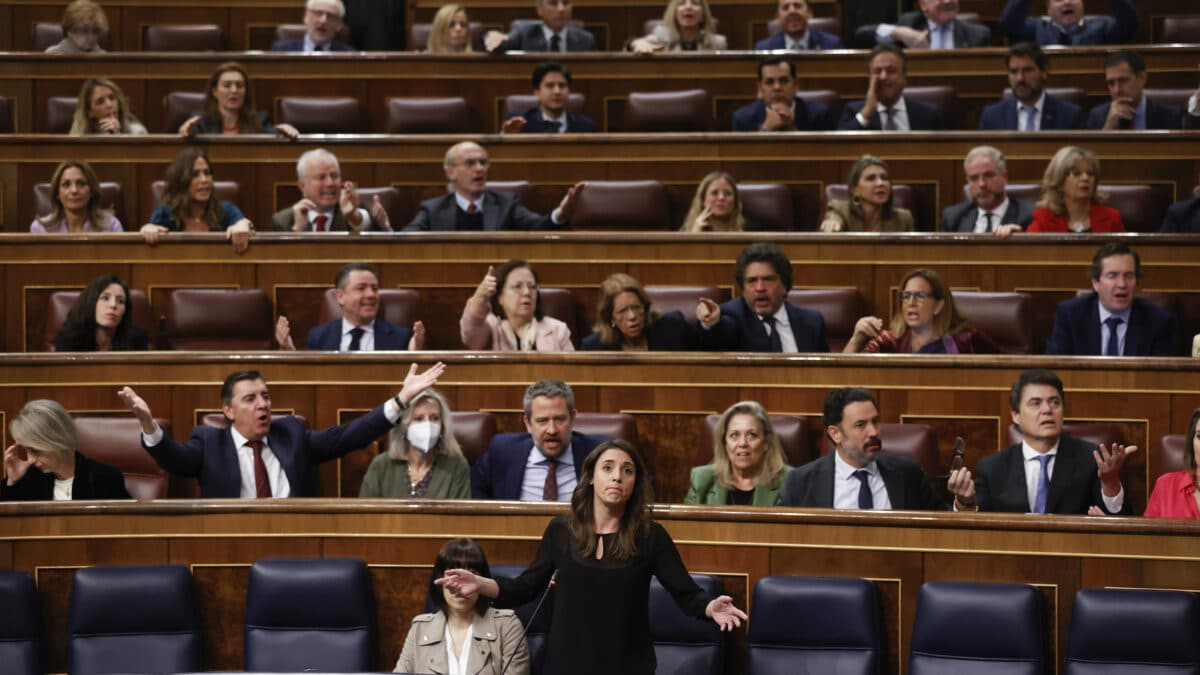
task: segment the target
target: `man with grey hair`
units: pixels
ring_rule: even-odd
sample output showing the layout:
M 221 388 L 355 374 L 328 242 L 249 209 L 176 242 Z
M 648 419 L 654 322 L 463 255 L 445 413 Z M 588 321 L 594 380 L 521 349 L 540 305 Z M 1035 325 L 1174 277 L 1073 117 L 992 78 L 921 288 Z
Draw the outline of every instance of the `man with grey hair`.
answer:
M 536 11 L 540 20 L 519 22 L 508 35 L 495 30 L 489 31 L 485 37 L 485 49 L 491 53 L 503 53 L 510 51 L 543 52 L 596 51 L 595 38 L 589 31 L 571 25 L 572 9 L 571 0 L 536 0 Z
M 1033 204 L 1010 197 L 1007 193 L 1007 179 L 1006 161 L 1002 152 L 995 147 L 984 145 L 971 149 L 965 159 L 964 164 L 970 199 L 945 209 L 942 215 L 942 231 L 974 233 L 992 233 L 1001 238 L 1008 238 L 1012 233 L 1022 231 L 1032 219 Z
M 531 501 L 569 501 L 576 486 L 584 460 L 593 449 L 605 439 L 591 437 L 571 431 L 576 415 L 573 393 L 568 384 L 558 380 L 542 380 L 529 385 L 524 396 L 524 421 L 527 433 L 507 433 L 494 436 L 486 453 L 475 463 L 471 476 L 473 498 Z
M 303 196 L 295 204 L 272 215 L 272 229 L 276 231 L 306 232 L 361 231 L 375 228 L 391 232 L 390 220 L 378 197 L 374 198 L 370 214 L 359 206 L 357 187 L 353 181 L 343 181 L 337 156 L 319 147 L 301 154 L 296 166 L 299 188 Z
M 344 28 L 345 7 L 342 0 L 307 0 L 303 22 L 306 30 L 303 38 L 276 41 L 272 44 L 271 51 L 304 52 L 338 51 L 343 52 L 355 51 L 353 48 L 335 40 L 336 35 Z

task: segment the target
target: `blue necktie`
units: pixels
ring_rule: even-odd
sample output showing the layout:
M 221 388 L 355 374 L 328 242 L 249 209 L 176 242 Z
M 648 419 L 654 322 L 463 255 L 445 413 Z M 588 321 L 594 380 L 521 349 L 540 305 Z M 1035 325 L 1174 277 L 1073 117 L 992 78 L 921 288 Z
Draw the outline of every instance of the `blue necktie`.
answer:
M 1034 122 L 1037 112 L 1037 108 L 1030 106 L 1022 106 L 1021 109 L 1026 112 L 1026 119 L 1023 131 L 1037 131 Z
M 858 500 L 859 509 L 870 510 L 874 508 L 872 493 L 869 484 L 869 475 L 867 471 L 860 469 L 851 474 L 860 481 L 860 486 Z
M 1046 511 L 1046 505 L 1049 479 L 1048 470 L 1048 464 L 1053 455 L 1046 454 L 1038 456 L 1037 460 L 1041 463 L 1039 480 L 1033 510 L 1034 513 L 1044 514 Z
M 1123 323 L 1123 319 L 1115 316 L 1111 316 L 1104 321 L 1109 332 L 1104 353 L 1105 356 L 1120 356 L 1119 342 L 1118 337 L 1118 326 Z

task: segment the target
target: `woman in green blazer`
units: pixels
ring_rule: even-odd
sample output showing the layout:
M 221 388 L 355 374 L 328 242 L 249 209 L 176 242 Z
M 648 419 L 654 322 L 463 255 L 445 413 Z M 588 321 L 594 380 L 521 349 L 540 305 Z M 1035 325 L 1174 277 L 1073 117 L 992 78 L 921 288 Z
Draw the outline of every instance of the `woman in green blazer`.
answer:
M 390 435 L 387 451 L 379 454 L 371 463 L 364 477 L 360 491 L 360 498 L 400 498 L 467 499 L 471 498 L 469 466 L 454 436 L 449 406 L 444 397 L 433 389 L 427 389 L 415 397 L 403 412 L 397 425 Z
M 685 502 L 691 504 L 724 504 L 767 506 L 775 505 L 787 473 L 791 468 L 785 462 L 782 446 L 765 409 L 755 401 L 743 401 L 734 404 L 721 414 L 714 431 L 714 456 L 711 464 L 692 468 L 690 486 Z

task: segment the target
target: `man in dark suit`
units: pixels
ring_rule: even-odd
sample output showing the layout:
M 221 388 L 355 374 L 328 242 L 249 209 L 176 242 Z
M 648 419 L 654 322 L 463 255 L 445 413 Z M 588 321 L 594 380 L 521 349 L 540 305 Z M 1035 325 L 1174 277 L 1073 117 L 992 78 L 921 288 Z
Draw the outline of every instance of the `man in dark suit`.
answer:
M 418 351 L 424 349 L 425 331 L 422 321 L 416 321 L 411 330 L 403 326 L 395 326 L 378 316 L 380 306 L 379 283 L 373 267 L 366 263 L 348 263 L 340 269 L 335 279 L 335 297 L 342 311 L 342 317 L 310 329 L 305 345 L 306 350 L 339 351 L 380 351 L 407 350 Z M 281 314 L 276 325 L 276 340 L 282 350 L 296 350 L 290 334 L 290 325 L 286 316 Z
M 868 389 L 847 387 L 831 392 L 824 402 L 823 419 L 826 434 L 836 447 L 834 452 L 792 470 L 787 477 L 778 503 L 785 506 L 849 509 L 945 510 L 947 506 L 933 491 L 920 466 L 909 458 L 881 454 L 883 446 L 879 436 L 880 416 L 873 396 Z
M 1138 16 L 1131 0 L 1108 0 L 1111 16 L 1092 16 L 1085 19 L 1083 0 L 1055 0 L 1046 3 L 1048 17 L 1030 18 L 1032 0 L 1008 0 L 1000 16 L 999 28 L 1007 33 L 1010 43 L 1031 42 L 1041 45 L 1079 46 L 1113 44 L 1129 43 L 1138 28 Z
M 832 130 L 834 125 L 833 113 L 824 105 L 817 102 L 808 102 L 796 97 L 796 72 L 794 63 L 781 56 L 774 56 L 761 61 L 758 66 L 759 98 L 735 111 L 733 115 L 733 131 L 815 131 Z
M 272 215 L 272 230 L 298 232 L 361 231 L 371 229 L 391 231 L 390 220 L 378 197 L 374 198 L 371 213 L 360 207 L 356 183 L 342 180 L 338 158 L 324 149 L 318 148 L 303 153 L 297 163 L 297 184 L 303 196 L 290 207 L 281 210 Z
M 570 501 L 586 457 L 602 441 L 571 431 L 576 414 L 572 389 L 560 380 L 543 380 L 528 386 L 523 399 L 524 418 L 527 434 L 499 434 L 493 438 L 486 453 L 476 463 L 471 472 L 472 494 L 473 498 L 533 501 Z
M 1011 46 L 1006 57 L 1008 79 L 1013 95 L 984 109 L 979 128 L 983 130 L 1006 130 L 1029 131 L 1079 129 L 1084 127 L 1085 115 L 1081 108 L 1044 92 L 1049 59 L 1037 45 L 1027 42 Z
M 577 195 L 584 183 L 573 185 L 550 216 L 542 216 L 528 210 L 514 193 L 489 190 L 486 186 L 490 161 L 485 150 L 475 142 L 465 141 L 452 146 L 445 155 L 444 169 L 454 191 L 448 195 L 423 201 L 417 214 L 405 228 L 406 231 L 458 231 L 535 230 L 559 229 L 565 226 L 575 205 Z
M 562 64 L 550 62 L 539 65 L 532 74 L 533 93 L 537 98 L 539 105 L 522 113 L 514 111 L 502 126 L 501 133 L 577 133 L 596 132 L 598 128 L 594 121 L 585 114 L 568 111 L 568 106 L 572 77 L 570 71 Z
M 228 428 L 197 426 L 186 443 L 176 442 L 157 425 L 147 403 L 128 386 L 117 394 L 142 425 L 141 443 L 161 467 L 172 474 L 199 479 L 202 498 L 236 498 L 303 497 L 313 495 L 308 479 L 312 465 L 339 458 L 354 450 L 364 447 L 393 427 L 414 396 L 435 384 L 445 367 L 440 361 L 423 373 L 417 373 L 417 364 L 412 365 L 398 394 L 366 415 L 349 423 L 314 432 L 294 416 L 286 416 L 272 421 L 270 393 L 263 377 L 257 370 L 232 372 L 225 380 L 222 389 L 222 411 L 228 422 Z
M 305 37 L 296 39 L 275 41 L 271 47 L 271 51 L 302 52 L 332 51 L 343 52 L 355 51 L 353 48 L 335 40 L 335 37 L 344 26 L 345 7 L 342 0 L 307 0 L 303 22 L 306 28 Z
M 735 279 L 743 295 L 718 306 L 712 299 L 702 298 L 696 314 L 701 323 L 700 342 L 702 347 L 714 350 L 773 352 L 829 352 L 823 316 L 816 311 L 790 305 L 784 301 L 792 284 L 791 262 L 775 243 L 761 242 L 744 247 L 737 261 Z
M 1200 197 L 1195 199 L 1183 200 L 1172 204 L 1167 211 L 1160 231 L 1164 233 L 1200 233 Z
M 840 49 L 844 48 L 840 38 L 829 33 L 810 27 L 809 22 L 813 16 L 807 0 L 778 0 L 777 18 L 783 30 L 756 43 L 755 49 L 759 51 L 776 50 L 788 50 L 795 51 Z
M 1138 450 L 1136 446 L 1098 446 L 1063 434 L 1064 392 L 1061 380 L 1049 370 L 1036 369 L 1022 372 L 1010 392 L 1011 419 L 1021 432 L 1024 441 L 980 460 L 973 486 L 969 470 L 961 469 L 948 482 L 949 489 L 956 496 L 955 509 L 1003 512 L 1090 515 L 1114 514 L 1129 515 L 1133 512 L 1121 485 L 1121 470 L 1127 457 Z
M 991 146 L 977 146 L 970 151 L 963 162 L 971 198 L 945 209 L 942 214 L 942 232 L 992 233 L 1001 238 L 1006 238 L 1014 232 L 1022 231 L 1032 219 L 1033 204 L 1010 197 L 1006 191 L 1008 178 L 1005 157 L 999 150 Z
M 591 33 L 571 25 L 572 8 L 570 0 L 536 0 L 536 12 L 541 20 L 516 25 L 508 35 L 495 31 L 489 31 L 485 38 L 485 49 L 491 53 L 503 53 L 509 51 L 544 52 L 558 52 L 569 51 L 576 52 L 596 51 L 595 39 Z
M 903 96 L 903 91 L 906 85 L 906 58 L 902 49 L 894 44 L 883 44 L 875 47 L 870 54 L 868 73 L 870 78 L 865 100 L 848 103 L 845 107 L 838 125 L 838 130 L 873 130 L 898 131 L 921 130 L 940 130 L 946 127 L 942 113 L 934 107 L 912 98 Z
M 1047 343 L 1046 354 L 1059 355 L 1148 356 L 1176 356 L 1175 333 L 1175 318 L 1163 309 L 1135 295 L 1142 274 L 1139 255 L 1124 243 L 1110 243 L 1102 246 L 1093 257 L 1090 272 L 1094 293 L 1073 298 L 1058 305 L 1051 335 Z
M 951 49 L 955 48 L 986 47 L 991 46 L 991 32 L 987 26 L 958 19 L 958 0 L 917 0 L 919 11 L 902 13 L 896 24 L 869 24 L 861 26 L 855 31 L 855 38 L 861 47 L 867 48 L 877 44 L 897 43 L 909 48 Z
M 1147 75 L 1144 61 L 1138 52 L 1122 50 L 1109 53 L 1105 65 L 1105 77 L 1111 101 L 1095 107 L 1090 111 L 1087 122 L 1087 129 L 1104 130 L 1135 130 L 1156 129 L 1173 130 L 1182 128 L 1183 114 L 1178 108 L 1153 101 L 1144 96 Z

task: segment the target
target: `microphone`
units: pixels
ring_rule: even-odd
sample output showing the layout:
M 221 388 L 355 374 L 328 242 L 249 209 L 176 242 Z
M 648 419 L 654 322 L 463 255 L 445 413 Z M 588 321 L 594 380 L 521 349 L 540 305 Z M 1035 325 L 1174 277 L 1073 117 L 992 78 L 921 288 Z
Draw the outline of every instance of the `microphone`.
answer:
M 550 591 L 556 586 L 558 570 L 556 568 L 532 613 L 530 615 L 528 621 L 523 628 L 522 639 L 526 638 L 528 631 Z M 506 675 L 507 670 L 516 654 L 515 650 L 506 660 L 503 665 L 500 675 Z M 532 652 L 530 656 L 532 661 Z

